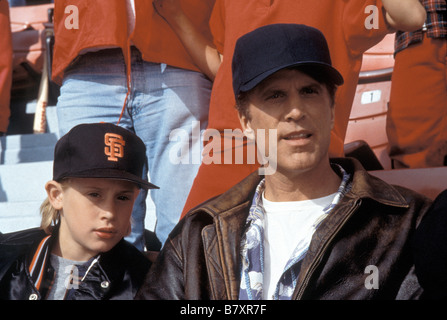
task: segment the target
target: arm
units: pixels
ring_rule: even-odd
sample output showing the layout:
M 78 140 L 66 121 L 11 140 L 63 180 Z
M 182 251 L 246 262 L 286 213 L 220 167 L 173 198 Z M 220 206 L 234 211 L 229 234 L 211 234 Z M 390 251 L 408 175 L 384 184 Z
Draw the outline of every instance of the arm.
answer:
M 213 80 L 221 63 L 222 57 L 213 45 L 204 35 L 199 32 L 188 17 L 186 16 L 181 8 L 180 0 L 154 0 L 153 3 L 155 9 L 158 14 L 166 20 L 178 37 L 196 65 L 209 79 Z
M 177 254 L 177 252 L 168 238 L 164 247 L 157 258 L 157 259 L 147 274 L 140 288 L 135 297 L 136 300 L 184 300 L 185 296 L 183 266 L 182 260 Z
M 424 7 L 419 0 L 382 0 L 383 5 L 386 11 L 386 20 L 393 29 L 404 31 L 414 31 L 420 29 L 423 25 L 426 19 L 426 12 Z

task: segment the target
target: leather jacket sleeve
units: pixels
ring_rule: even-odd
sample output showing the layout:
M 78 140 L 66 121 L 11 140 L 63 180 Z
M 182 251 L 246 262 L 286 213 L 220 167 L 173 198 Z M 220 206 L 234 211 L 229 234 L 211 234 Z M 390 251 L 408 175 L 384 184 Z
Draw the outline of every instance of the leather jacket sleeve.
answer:
M 171 238 L 167 239 L 164 249 L 160 253 L 155 264 L 152 267 L 146 277 L 141 288 L 134 299 L 138 300 L 185 300 L 184 288 L 183 263 L 180 253 L 174 247 Z

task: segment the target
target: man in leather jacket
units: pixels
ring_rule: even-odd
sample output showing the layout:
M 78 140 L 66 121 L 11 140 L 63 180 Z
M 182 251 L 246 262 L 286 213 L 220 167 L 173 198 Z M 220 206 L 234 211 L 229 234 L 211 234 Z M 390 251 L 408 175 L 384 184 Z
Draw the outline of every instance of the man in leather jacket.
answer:
M 279 299 L 410 299 L 419 297 L 422 290 L 415 277 L 410 240 L 418 224 L 430 205 L 430 200 L 410 190 L 397 186 L 392 186 L 368 174 L 356 160 L 347 158 L 329 159 L 328 153 L 330 134 L 334 117 L 334 95 L 337 87 L 344 82 L 340 73 L 332 66 L 326 40 L 319 30 L 304 25 L 286 24 L 275 24 L 259 28 L 241 37 L 237 42 L 233 59 L 233 86 L 240 120 L 246 136 L 266 148 L 259 153 L 269 162 L 262 167 L 264 175 L 255 172 L 226 192 L 192 209 L 173 230 L 138 294 L 136 299 Z

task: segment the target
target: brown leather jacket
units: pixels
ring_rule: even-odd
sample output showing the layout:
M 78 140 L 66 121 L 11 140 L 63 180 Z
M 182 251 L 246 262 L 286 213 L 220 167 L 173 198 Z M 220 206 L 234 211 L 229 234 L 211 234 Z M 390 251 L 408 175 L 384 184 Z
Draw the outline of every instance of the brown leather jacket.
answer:
M 428 198 L 404 188 L 390 185 L 368 174 L 355 159 L 333 159 L 352 175 L 352 188 L 321 224 L 314 234 L 308 252 L 303 261 L 293 299 L 416 299 L 422 291 L 413 272 L 411 241 L 414 231 L 431 203 Z M 143 286 L 136 299 L 238 299 L 240 280 L 240 243 L 249 209 L 257 185 L 262 177 L 255 172 L 227 192 L 202 204 L 191 211 L 174 229 L 155 263 L 146 278 Z M 370 288 L 371 277 L 375 277 L 377 288 Z M 374 275 L 368 268 L 373 265 Z

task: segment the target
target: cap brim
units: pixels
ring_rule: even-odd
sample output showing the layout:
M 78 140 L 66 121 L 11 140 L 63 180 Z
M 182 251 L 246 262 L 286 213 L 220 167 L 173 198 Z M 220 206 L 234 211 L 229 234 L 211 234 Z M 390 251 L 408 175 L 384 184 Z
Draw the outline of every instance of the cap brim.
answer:
M 56 180 L 60 180 L 64 178 L 97 178 L 114 179 L 128 181 L 137 184 L 140 188 L 145 189 L 159 189 L 159 187 L 141 178 L 127 172 L 113 169 L 91 169 L 93 170 L 81 171 L 83 172 L 68 173 L 62 177 L 60 177 Z
M 296 67 L 303 66 L 314 66 L 319 68 L 329 76 L 331 81 L 337 85 L 342 85 L 344 82 L 342 75 L 333 67 L 331 65 L 319 62 L 309 61 L 302 61 L 304 62 L 293 63 L 285 65 L 280 66 L 266 71 L 260 74 L 254 78 L 243 84 L 239 89 L 239 93 L 248 91 L 252 89 L 260 83 L 271 75 L 283 69 Z

